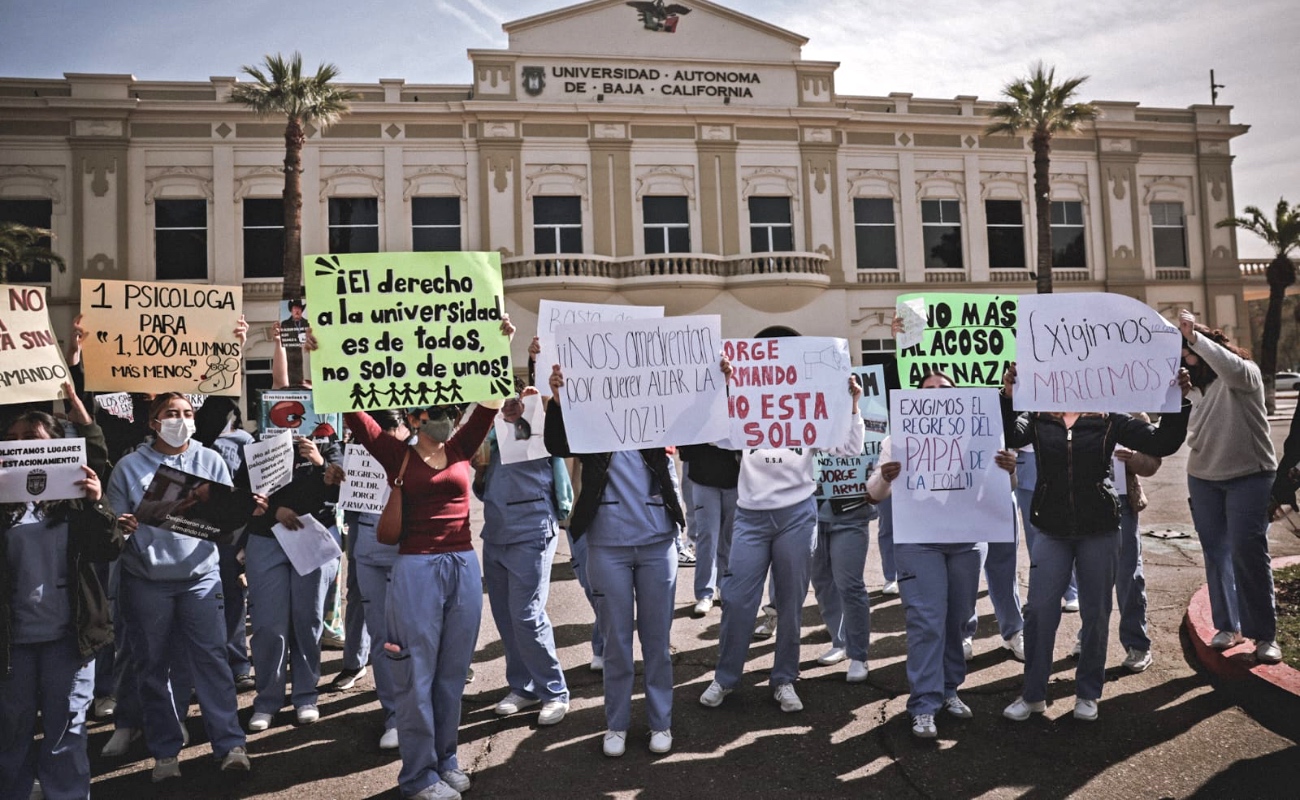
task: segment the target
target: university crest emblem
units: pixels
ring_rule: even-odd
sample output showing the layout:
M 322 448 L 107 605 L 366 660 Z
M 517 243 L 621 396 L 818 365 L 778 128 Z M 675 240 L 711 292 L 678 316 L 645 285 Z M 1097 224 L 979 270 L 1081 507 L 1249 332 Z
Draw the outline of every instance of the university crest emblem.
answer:
M 679 23 L 679 17 L 691 13 L 691 9 L 677 3 L 665 5 L 664 0 L 639 0 L 625 3 L 631 7 L 637 9 L 639 19 L 647 30 L 658 32 L 674 33 Z
M 33 496 L 40 496 L 45 492 L 47 484 L 47 474 L 44 470 L 37 468 L 28 473 L 26 484 L 26 488 L 29 494 Z
M 528 67 L 526 66 L 522 68 L 522 81 L 524 89 L 529 96 L 537 96 L 541 94 L 545 85 L 545 69 L 542 67 Z

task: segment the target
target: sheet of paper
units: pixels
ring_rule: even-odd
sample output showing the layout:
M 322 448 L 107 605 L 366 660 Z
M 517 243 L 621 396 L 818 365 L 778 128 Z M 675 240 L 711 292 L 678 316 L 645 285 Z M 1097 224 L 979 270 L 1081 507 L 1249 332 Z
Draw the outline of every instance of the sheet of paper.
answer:
M 298 516 L 303 526 L 300 530 L 292 531 L 279 522 L 272 528 L 272 533 L 280 544 L 294 569 L 299 575 L 304 576 L 320 568 L 341 556 L 342 552 L 329 530 L 311 514 Z
M 294 450 L 291 432 L 283 430 L 278 433 L 263 440 L 245 445 L 243 449 L 252 491 L 267 497 L 289 484 L 292 478 Z
M 541 349 L 536 361 L 536 375 L 537 387 L 544 397 L 550 397 L 549 377 L 553 366 L 560 362 L 560 354 L 556 351 L 554 331 L 560 326 L 633 319 L 660 318 L 664 316 L 664 308 L 660 306 L 640 306 L 585 303 L 543 299 L 539 301 L 537 335 Z
M 362 513 L 381 514 L 387 503 L 392 488 L 387 483 L 386 472 L 380 464 L 361 444 L 347 444 L 344 462 L 345 479 L 341 486 L 338 507 L 345 511 L 357 511 Z
M 926 314 L 925 301 L 923 297 L 916 297 L 905 300 L 901 300 L 897 303 L 896 312 L 903 321 L 903 330 L 898 338 L 896 348 L 901 349 L 913 347 L 922 343 L 926 326 Z
M 502 464 L 511 464 L 543 458 L 549 455 L 543 440 L 545 416 L 544 404 L 540 395 L 532 395 L 521 400 L 509 399 L 494 421 L 497 443 Z
M 43 502 L 53 500 L 81 498 L 86 492 L 75 483 L 86 477 L 81 468 L 86 462 L 85 439 L 68 439 L 29 440 L 0 442 L 0 503 Z

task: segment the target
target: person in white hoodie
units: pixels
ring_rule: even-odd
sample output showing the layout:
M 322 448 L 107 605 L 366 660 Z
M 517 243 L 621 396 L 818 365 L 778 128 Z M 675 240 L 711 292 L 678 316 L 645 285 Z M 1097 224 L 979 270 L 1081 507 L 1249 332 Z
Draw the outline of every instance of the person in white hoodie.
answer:
M 188 654 L 197 695 L 209 739 L 224 771 L 246 771 L 251 767 L 245 748 L 245 737 L 237 718 L 236 688 L 225 654 L 226 634 L 217 548 L 214 543 L 139 523 L 130 511 L 138 507 L 161 464 L 230 486 L 231 477 L 223 457 L 193 440 L 195 410 L 183 394 L 163 393 L 151 403 L 149 425 L 157 438 L 124 457 L 115 467 L 108 486 L 109 504 L 120 513 L 119 523 L 131 535 L 122 556 L 121 597 L 131 622 L 128 632 L 135 658 L 147 745 L 156 762 L 152 775 L 154 783 L 180 776 L 178 757 L 184 737 L 168 683 L 172 660 Z
M 866 430 L 857 405 L 862 390 L 854 376 L 848 380 L 853 420 L 845 440 L 826 448 L 769 448 L 744 450 L 741 461 L 731 553 L 723 582 L 727 592 L 721 621 L 720 650 L 714 679 L 699 699 L 704 706 L 717 707 L 739 684 L 766 578 L 771 566 L 779 624 L 776 630 L 775 660 L 770 679 L 773 695 L 784 712 L 796 712 L 804 708 L 792 684 L 799 675 L 800 623 L 803 603 L 809 588 L 811 556 L 817 540 L 817 508 L 813 496 L 816 484 L 816 455 L 825 452 L 845 456 L 861 453 Z M 730 381 L 731 363 L 724 357 L 721 370 Z

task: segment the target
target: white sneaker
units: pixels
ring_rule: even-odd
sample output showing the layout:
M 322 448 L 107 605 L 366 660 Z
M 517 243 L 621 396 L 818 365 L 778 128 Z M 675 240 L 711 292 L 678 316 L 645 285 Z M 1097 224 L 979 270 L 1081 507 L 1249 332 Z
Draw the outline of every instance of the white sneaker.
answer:
M 1081 638 L 1076 638 L 1069 654 L 1071 658 L 1076 659 L 1081 658 L 1082 644 Z
M 296 709 L 296 718 L 299 725 L 313 724 L 319 720 L 320 716 L 318 708 L 314 705 L 305 705 Z
M 1024 634 L 1022 630 L 1003 640 L 1002 647 L 1010 651 L 1014 659 L 1021 662 L 1025 661 L 1024 638 Z
M 706 689 L 700 697 L 700 703 L 705 706 L 710 707 L 716 707 L 720 705 L 728 694 L 733 690 L 724 688 L 715 680 Z
M 865 661 L 850 659 L 848 669 L 846 675 L 846 682 L 851 683 L 857 683 L 864 682 L 868 679 L 869 670 Z
M 538 717 L 538 722 L 539 726 L 547 726 L 554 725 L 563 720 L 569 709 L 568 702 L 561 700 L 552 700 L 543 704 Z
M 1210 647 L 1217 650 L 1226 650 L 1244 642 L 1244 638 L 1238 631 L 1218 631 L 1211 639 L 1209 643 Z
M 442 780 L 427 787 L 416 794 L 409 800 L 461 800 L 461 794 Z
M 973 712 L 971 708 L 961 700 L 957 695 L 951 697 L 945 698 L 943 708 L 952 716 L 961 719 L 969 719 L 973 717 Z
M 974 655 L 973 650 L 973 638 L 967 637 L 962 640 L 963 656 L 966 661 L 972 660 Z
M 151 778 L 153 783 L 159 783 L 167 780 L 181 777 L 178 759 L 175 757 L 156 759 Z
M 1096 721 L 1098 717 L 1098 705 L 1096 700 L 1091 700 L 1078 697 L 1076 700 L 1073 713 L 1074 718 L 1085 721 Z
M 1256 640 L 1256 645 L 1254 653 L 1256 659 L 1259 663 L 1268 664 L 1276 664 L 1281 662 L 1282 658 L 1282 653 L 1280 647 L 1276 641 L 1264 640 Z
M 788 713 L 802 711 L 804 706 L 796 693 L 791 683 L 785 683 L 776 687 L 773 694 L 774 699 L 779 703 L 782 711 Z
M 714 602 L 712 598 L 704 598 L 697 601 L 692 612 L 694 617 L 702 617 L 707 615 L 712 610 Z
M 765 605 L 762 609 L 764 616 L 755 629 L 753 636 L 758 639 L 767 639 L 774 635 L 777 626 L 778 618 L 778 613 L 775 607 L 770 605 Z
M 473 667 L 469 667 L 466 674 L 465 683 L 468 684 L 475 682 L 476 675 L 475 671 Z
M 129 728 L 117 728 L 101 751 L 101 757 L 108 758 L 118 758 L 126 755 L 132 743 L 142 737 L 141 729 Z
M 94 699 L 93 708 L 93 714 L 95 718 L 102 719 L 110 718 L 114 715 L 117 703 L 113 696 L 105 696 Z
M 671 750 L 672 742 L 672 735 L 670 730 L 652 731 L 650 741 L 649 748 L 652 753 L 660 754 L 667 753 Z
M 1041 701 L 1030 703 L 1024 700 L 1023 697 L 1018 697 L 1014 702 L 1004 709 L 1003 716 L 1011 720 L 1021 722 L 1029 719 L 1031 714 L 1041 714 L 1045 713 L 1046 705 L 1045 701 Z
M 257 712 L 252 715 L 247 729 L 251 732 L 260 732 L 268 729 L 273 719 L 273 715 L 268 713 Z
M 920 714 L 912 718 L 912 725 L 911 729 L 914 736 L 925 739 L 937 738 L 937 731 L 934 716 L 929 714 Z
M 615 731 L 609 730 L 604 734 L 603 745 L 603 751 L 605 756 L 610 757 L 621 757 L 625 752 L 627 731 Z
M 379 742 L 379 749 L 389 751 L 398 749 L 400 745 L 398 730 L 395 728 L 391 728 L 384 731 Z
M 1135 673 L 1139 673 L 1144 671 L 1152 664 L 1153 660 L 1152 656 L 1149 650 L 1143 650 L 1136 648 L 1128 648 L 1126 657 L 1122 663 L 1122 666 L 1129 671 Z
M 595 672 L 603 672 L 604 668 L 604 657 L 600 655 L 593 655 L 589 665 L 589 670 Z
M 512 691 L 496 705 L 494 711 L 497 716 L 508 716 L 517 713 L 522 709 L 541 703 L 540 698 L 528 698 Z
M 231 749 L 222 760 L 220 768 L 222 772 L 247 772 L 251 771 L 251 763 L 245 748 L 237 746 Z
M 833 646 L 823 653 L 817 658 L 817 662 L 822 665 L 833 665 L 845 660 L 847 657 L 846 649 Z
M 471 788 L 471 783 L 470 779 L 466 773 L 459 769 L 452 769 L 440 773 L 443 782 L 459 793 L 467 792 Z
M 1079 612 L 1079 602 L 1077 598 L 1069 600 L 1066 600 L 1063 605 L 1063 611 L 1070 613 L 1075 613 Z
M 881 591 L 882 595 L 898 595 L 900 592 L 898 582 L 896 580 L 887 582 Z

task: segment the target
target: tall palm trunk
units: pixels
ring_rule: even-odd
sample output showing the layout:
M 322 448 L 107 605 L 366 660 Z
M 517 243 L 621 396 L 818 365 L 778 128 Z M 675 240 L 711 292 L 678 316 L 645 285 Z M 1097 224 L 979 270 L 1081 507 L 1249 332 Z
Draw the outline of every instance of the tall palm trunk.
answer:
M 1050 182 L 1050 133 L 1042 129 L 1036 130 L 1032 138 L 1032 145 L 1034 153 L 1034 202 L 1037 226 L 1037 293 L 1053 293 Z
M 1276 387 L 1275 383 L 1278 345 L 1280 340 L 1282 323 L 1282 313 L 1287 287 L 1296 281 L 1296 268 L 1285 254 L 1280 254 L 1270 263 L 1266 273 L 1269 289 L 1269 299 L 1264 321 L 1259 358 L 1259 365 L 1264 383 L 1266 408 L 1269 415 L 1276 412 Z
M 298 118 L 290 117 L 285 130 L 285 156 L 284 165 L 285 181 L 283 194 L 284 214 L 283 282 L 282 299 L 291 300 L 301 297 L 303 281 L 302 266 L 302 192 L 301 188 L 302 152 L 306 136 Z M 303 382 L 303 352 L 301 348 L 296 347 L 286 349 L 288 376 L 291 385 L 300 386 Z

